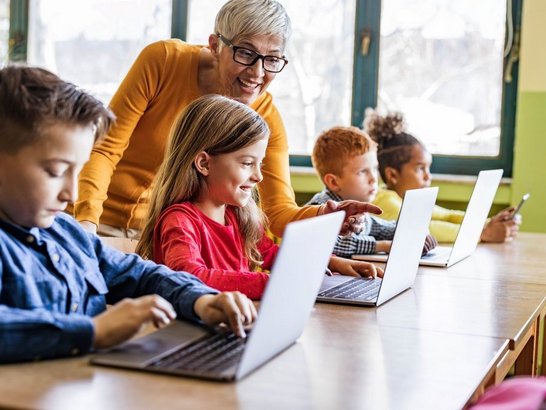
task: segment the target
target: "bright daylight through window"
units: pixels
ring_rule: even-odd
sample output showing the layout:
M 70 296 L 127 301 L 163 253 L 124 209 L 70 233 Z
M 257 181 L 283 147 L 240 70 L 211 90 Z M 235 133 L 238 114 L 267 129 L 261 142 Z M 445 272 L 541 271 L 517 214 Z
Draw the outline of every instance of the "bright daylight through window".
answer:
M 140 51 L 149 43 L 170 37 L 172 0 L 87 0 L 83 1 L 63 0 L 30 0 L 28 63 L 45 67 L 67 80 L 73 82 L 90 91 L 104 102 L 108 102 Z
M 459 1 L 437 0 L 418 0 L 410 2 L 403 0 L 382 0 L 378 103 L 380 110 L 400 111 L 404 114 L 410 131 L 424 142 L 430 151 L 436 154 L 490 156 L 498 156 L 500 144 L 503 79 L 503 61 L 505 42 L 506 0 Z

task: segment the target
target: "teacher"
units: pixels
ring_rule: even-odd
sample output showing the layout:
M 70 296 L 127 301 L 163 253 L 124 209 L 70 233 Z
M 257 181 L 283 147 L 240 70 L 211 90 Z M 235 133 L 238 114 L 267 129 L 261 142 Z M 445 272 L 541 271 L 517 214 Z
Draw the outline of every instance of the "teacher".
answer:
M 259 184 L 260 204 L 269 220 L 271 232 L 280 236 L 288 222 L 318 215 L 340 209 L 346 210 L 348 215 L 364 212 L 381 213 L 377 206 L 353 201 L 301 207 L 296 204 L 293 190 L 290 184 L 287 137 L 281 117 L 267 88 L 288 63 L 283 53 L 291 31 L 290 19 L 281 4 L 273 0 L 230 0 L 223 6 L 216 17 L 214 31 L 209 37 L 208 46 L 194 45 L 175 39 L 156 42 L 146 47 L 137 58 L 112 99 L 110 107 L 117 117 L 117 121 L 105 139 L 95 146 L 90 159 L 80 174 L 78 199 L 74 206 L 74 215 L 87 230 L 103 235 L 138 238 L 146 216 L 149 197 L 156 172 L 162 162 L 171 127 L 179 114 L 190 102 L 203 95 L 215 93 L 233 98 L 249 106 L 262 116 L 270 128 L 270 136 L 263 167 L 263 181 Z

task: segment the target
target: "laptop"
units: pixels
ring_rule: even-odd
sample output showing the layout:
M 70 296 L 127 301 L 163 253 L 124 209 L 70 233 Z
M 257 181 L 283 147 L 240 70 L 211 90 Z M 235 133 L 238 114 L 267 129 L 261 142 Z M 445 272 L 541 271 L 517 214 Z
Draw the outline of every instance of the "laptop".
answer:
M 91 359 L 92 364 L 224 381 L 231 381 L 240 379 L 265 363 L 293 344 L 302 333 L 310 314 L 345 214 L 343 211 L 291 223 L 287 225 L 259 310 L 259 316 L 245 339 L 238 338 L 232 333 L 176 320 L 168 326 L 143 337 L 129 341 L 112 349 L 95 354 Z
M 337 275 L 325 277 L 321 285 L 317 301 L 324 302 L 360 305 L 365 306 L 379 306 L 412 286 L 416 276 L 421 255 L 439 188 L 433 187 L 406 191 L 398 218 L 396 229 L 382 279 L 378 278 L 349 277 Z
M 503 169 L 480 171 L 470 199 L 462 222 L 455 241 L 452 246 L 438 246 L 420 259 L 420 265 L 440 267 L 448 267 L 464 259 L 472 254 L 478 245 L 484 225 L 502 177 Z M 387 254 L 369 254 L 367 255 L 353 255 L 353 259 L 380 262 L 385 262 L 387 259 Z

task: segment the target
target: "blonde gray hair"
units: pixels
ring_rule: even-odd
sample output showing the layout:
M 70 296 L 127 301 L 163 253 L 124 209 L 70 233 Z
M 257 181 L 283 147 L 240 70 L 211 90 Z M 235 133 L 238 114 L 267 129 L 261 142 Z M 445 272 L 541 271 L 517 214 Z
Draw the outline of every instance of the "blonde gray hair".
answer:
M 205 186 L 205 177 L 197 169 L 194 164 L 195 157 L 203 151 L 212 156 L 235 152 L 269 136 L 269 128 L 263 119 L 253 110 L 241 103 L 219 95 L 206 95 L 195 100 L 187 106 L 178 118 L 172 130 L 165 158 L 156 176 L 145 225 L 136 250 L 143 258 L 154 259 L 153 248 L 154 232 L 156 224 L 165 209 L 177 203 L 194 201 Z M 245 241 L 245 253 L 252 268 L 260 265 L 262 258 L 256 247 L 264 232 L 265 217 L 252 198 L 245 207 L 232 207 L 237 217 L 241 234 Z
M 284 47 L 291 34 L 291 22 L 283 6 L 278 2 L 274 0 L 230 0 L 221 8 L 216 17 L 214 31 L 216 34 L 220 33 L 226 38 L 235 43 L 259 35 L 272 35 L 282 37 Z

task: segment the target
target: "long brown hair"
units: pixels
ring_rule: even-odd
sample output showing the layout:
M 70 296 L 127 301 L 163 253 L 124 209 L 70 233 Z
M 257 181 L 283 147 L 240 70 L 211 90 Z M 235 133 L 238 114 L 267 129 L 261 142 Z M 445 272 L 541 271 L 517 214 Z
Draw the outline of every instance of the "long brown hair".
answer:
M 170 206 L 178 203 L 195 200 L 205 185 L 204 176 L 194 167 L 194 159 L 203 150 L 212 156 L 234 152 L 252 144 L 259 140 L 269 137 L 269 129 L 263 119 L 254 111 L 242 103 L 217 95 L 206 95 L 195 100 L 187 106 L 178 118 L 172 131 L 165 158 L 156 176 L 145 225 L 136 250 L 143 258 L 154 259 L 153 250 L 154 228 L 161 214 Z M 253 197 L 245 207 L 232 207 L 237 217 L 240 231 L 244 239 L 244 250 L 252 268 L 261 264 L 261 256 L 256 246 L 262 236 L 265 218 Z

